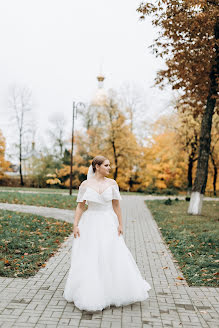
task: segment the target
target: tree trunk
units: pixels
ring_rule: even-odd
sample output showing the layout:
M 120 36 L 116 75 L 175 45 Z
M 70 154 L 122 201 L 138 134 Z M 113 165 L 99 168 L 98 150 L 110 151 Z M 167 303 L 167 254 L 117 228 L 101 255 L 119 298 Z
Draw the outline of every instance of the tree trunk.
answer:
M 201 126 L 199 152 L 198 161 L 195 180 L 192 192 L 189 206 L 188 211 L 189 214 L 197 215 L 201 214 L 203 197 L 205 190 L 207 181 L 208 171 L 208 164 L 210 151 L 211 137 L 212 117 L 213 117 L 216 100 L 217 94 L 217 76 L 219 72 L 219 59 L 218 48 L 217 44 L 215 45 L 216 51 L 216 59 L 212 66 L 212 69 L 210 75 L 210 83 L 209 94 L 207 98 L 207 103 L 203 114 Z M 216 22 L 215 29 L 215 35 L 217 41 L 219 38 L 219 21 Z
M 19 168 L 20 178 L 20 182 L 21 186 L 24 186 L 23 176 L 22 169 L 22 138 L 20 133 L 19 151 Z
M 188 186 L 187 190 L 189 195 L 192 189 L 193 179 L 192 172 L 193 174 L 193 165 L 197 158 L 195 158 L 197 147 L 198 139 L 196 134 L 195 137 L 195 141 L 191 143 L 191 147 L 192 149 L 191 153 L 189 155 L 189 161 L 187 174 Z
M 21 186 L 24 186 L 23 176 L 22 171 L 22 163 L 21 160 L 19 166 L 20 178 L 20 182 Z
M 193 162 L 193 158 L 190 154 L 189 159 L 188 170 L 187 174 L 188 184 L 188 191 L 189 193 L 191 189 L 192 191 L 192 176 Z
M 213 186 L 214 196 L 216 196 L 216 189 L 217 173 L 217 166 L 213 157 L 213 155 L 214 154 L 210 153 L 212 164 L 214 169 L 213 182 Z
M 114 179 L 115 180 L 117 179 L 118 171 L 118 160 L 116 152 L 115 144 L 114 140 L 112 140 L 112 144 L 114 157 L 115 166 Z

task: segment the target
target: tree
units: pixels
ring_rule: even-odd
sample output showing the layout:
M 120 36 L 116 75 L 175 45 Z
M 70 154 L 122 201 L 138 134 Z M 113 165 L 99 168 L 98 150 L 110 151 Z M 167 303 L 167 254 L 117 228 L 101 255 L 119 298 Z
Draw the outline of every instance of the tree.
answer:
M 188 158 L 188 162 L 187 177 L 188 182 L 187 189 L 189 194 L 192 190 L 193 182 L 193 171 L 194 163 L 198 160 L 198 156 L 197 152 L 199 144 L 199 134 L 201 123 L 201 119 L 200 114 L 195 120 L 193 116 L 192 110 L 182 111 L 179 106 L 177 114 L 177 122 L 176 129 L 177 139 L 179 143 L 179 147 L 187 154 Z
M 133 83 L 128 83 L 128 82 L 122 84 L 120 89 L 119 92 L 119 105 L 123 110 L 123 112 L 126 117 L 130 123 L 130 128 L 131 132 L 136 134 L 137 135 L 139 131 L 138 126 L 139 120 L 137 119 L 141 118 L 141 122 L 146 115 L 147 107 L 145 99 L 145 94 L 143 90 L 138 86 Z
M 66 144 L 66 138 L 65 134 L 66 120 L 62 114 L 58 113 L 56 113 L 49 119 L 50 127 L 48 131 L 48 133 L 52 142 L 53 150 L 55 154 L 56 157 L 60 159 L 62 158 L 64 152 L 64 148 Z
M 145 188 L 160 189 L 172 188 L 177 189 L 184 189 L 186 184 L 186 169 L 187 165 L 186 156 L 186 151 L 179 142 L 177 134 L 178 134 L 179 121 L 178 114 L 174 113 L 175 114 L 161 116 L 155 123 L 151 124 L 150 131 L 151 129 L 152 134 L 151 138 L 147 140 L 147 145 L 142 148 L 143 154 L 142 161 L 141 159 L 140 189 L 145 190 Z
M 10 162 L 6 160 L 5 159 L 5 139 L 0 129 L 0 178 L 1 180 L 4 176 L 5 175 L 5 171 L 7 171 L 8 170 L 10 166 Z
M 122 110 L 121 110 L 117 95 L 115 91 L 111 89 L 109 91 L 107 99 L 104 105 L 101 105 L 98 112 L 98 125 L 95 129 L 95 133 L 98 137 L 98 148 L 100 151 L 101 147 L 103 151 L 112 163 L 113 171 L 113 177 L 115 180 L 120 179 L 120 176 L 123 175 L 125 179 L 126 183 L 126 187 L 129 188 L 127 184 L 130 180 L 130 176 L 136 161 L 136 158 L 139 151 L 139 147 L 135 137 L 131 130 L 130 126 L 127 122 Z M 99 133 L 97 134 L 97 127 Z
M 15 85 L 10 88 L 9 95 L 9 107 L 14 113 L 13 117 L 16 123 L 16 128 L 18 135 L 18 145 L 17 143 L 18 151 L 19 163 L 20 183 L 23 187 L 24 184 L 23 175 L 23 163 L 25 150 L 28 140 L 27 135 L 30 131 L 28 124 L 28 118 L 27 114 L 32 108 L 32 98 L 30 90 L 26 87 L 20 87 Z
M 49 178 L 54 178 L 50 180 L 55 180 L 54 177 L 58 175 L 58 171 L 61 167 L 61 165 L 60 160 L 55 159 L 55 157 L 49 153 L 47 149 L 44 149 L 41 153 L 40 151 L 40 156 L 33 158 L 32 165 L 32 169 L 29 175 L 32 181 L 32 185 L 35 187 L 46 187 L 50 183 L 47 181 L 51 179 Z
M 213 121 L 212 129 L 212 133 L 211 140 L 212 138 L 210 153 L 210 167 L 211 169 L 211 163 L 213 167 L 213 192 L 216 197 L 217 191 L 217 179 L 218 175 L 219 159 L 219 116 L 214 116 Z
M 87 170 L 93 158 L 99 154 L 105 156 L 110 159 L 112 170 L 110 176 L 117 180 L 122 188 L 127 190 L 135 184 L 132 180 L 136 164 L 139 160 L 139 147 L 135 137 L 130 128 L 122 111 L 119 106 L 115 92 L 111 90 L 105 103 L 98 104 L 87 106 L 88 110 L 81 112 L 81 116 L 85 128 L 85 132 L 81 131 L 76 131 L 75 139 L 76 151 L 74 157 L 75 158 L 73 170 L 73 184 L 76 188 L 82 179 L 86 179 Z M 59 178 L 66 187 L 69 183 L 69 166 L 67 162 L 59 171 Z
M 193 104 L 195 98 L 196 101 L 195 111 L 193 113 L 194 117 L 201 113 L 202 117 L 197 169 L 188 211 L 191 214 L 201 214 L 203 196 L 206 188 L 211 139 L 212 118 L 215 111 L 219 112 L 216 101 L 218 89 L 219 61 L 218 40 L 219 42 L 219 10 L 218 1 L 214 0 L 204 0 L 197 2 L 197 0 L 182 0 L 178 1 L 174 0 L 158 0 L 153 2 L 149 1 L 142 3 L 137 10 L 141 13 L 141 18 L 144 19 L 145 15 L 153 15 L 152 24 L 160 28 L 158 37 L 152 47 L 156 55 L 166 59 L 167 68 L 159 71 L 156 80 L 156 84 L 158 84 L 163 88 L 166 81 L 170 82 L 173 89 L 181 89 L 183 92 L 181 99 L 182 104 Z

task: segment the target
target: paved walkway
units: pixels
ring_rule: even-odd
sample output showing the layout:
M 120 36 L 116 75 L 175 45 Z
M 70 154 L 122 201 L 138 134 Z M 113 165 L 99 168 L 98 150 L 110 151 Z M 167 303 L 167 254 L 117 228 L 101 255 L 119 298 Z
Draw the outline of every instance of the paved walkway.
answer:
M 31 213 L 44 216 L 47 217 L 51 217 L 56 219 L 60 219 L 65 221 L 73 223 L 73 213 L 75 213 L 71 210 L 67 210 L 55 208 L 39 206 L 25 205 L 16 204 L 0 203 L 0 209 L 27 213 Z
M 73 235 L 66 240 L 54 257 L 50 258 L 45 268 L 41 269 L 35 276 L 28 279 L 14 278 L 0 278 L 0 289 L 1 293 L 0 304 L 1 315 L 0 320 L 0 327 L 26 327 L 30 328 L 77 327 L 86 328 L 90 327 L 113 328 L 180 327 L 208 327 L 215 328 L 219 327 L 219 289 L 203 287 L 189 287 L 184 280 L 178 280 L 177 277 L 183 277 L 161 237 L 159 229 L 142 199 L 134 196 L 125 196 L 121 202 L 123 216 L 124 238 L 136 261 L 143 276 L 151 285 L 152 289 L 149 293 L 150 297 L 148 300 L 119 308 L 114 307 L 93 313 L 81 311 L 75 307 L 73 303 L 67 303 L 62 296 L 67 274 L 70 264 L 70 254 Z M 59 212 L 59 219 L 67 219 Z M 17 206 L 16 211 L 20 209 Z

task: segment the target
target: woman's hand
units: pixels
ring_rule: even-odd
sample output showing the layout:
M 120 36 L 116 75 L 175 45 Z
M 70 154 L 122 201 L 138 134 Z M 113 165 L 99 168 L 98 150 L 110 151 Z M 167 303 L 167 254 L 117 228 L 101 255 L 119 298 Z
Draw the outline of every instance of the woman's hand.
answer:
M 80 238 L 80 232 L 78 226 L 74 226 L 74 231 L 73 229 L 74 237 L 77 238 L 77 234 Z
M 123 230 L 121 225 L 119 225 L 118 228 L 118 234 L 120 237 L 120 234 L 123 234 Z

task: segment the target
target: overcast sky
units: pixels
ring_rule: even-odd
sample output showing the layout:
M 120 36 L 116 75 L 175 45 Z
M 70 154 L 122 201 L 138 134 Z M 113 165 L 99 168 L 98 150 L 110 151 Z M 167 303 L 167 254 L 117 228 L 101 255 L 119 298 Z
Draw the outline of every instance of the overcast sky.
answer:
M 38 127 L 37 134 L 41 136 L 45 134 L 48 123 L 48 119 L 53 113 L 62 112 L 69 122 L 66 128 L 70 132 L 72 100 L 88 102 L 93 96 L 97 88 L 97 82 L 96 77 L 99 73 L 101 64 L 106 79 L 103 86 L 107 89 L 112 88 L 118 89 L 125 82 L 135 83 L 144 90 L 151 117 L 156 117 L 164 111 L 171 97 L 171 90 L 162 91 L 151 88 L 157 71 L 165 65 L 161 60 L 156 59 L 148 47 L 153 41 L 156 35 L 149 19 L 143 22 L 139 22 L 139 15 L 136 10 L 140 1 L 132 0 L 66 0 L 62 1 L 52 0 L 9 0 L 0 2 L 0 40 L 1 44 L 0 59 L 0 128 L 5 136 L 8 146 L 12 142 L 14 129 L 11 123 L 8 106 L 8 94 L 9 86 L 13 84 L 24 85 L 30 88 L 32 92 L 34 105 L 33 111 Z

